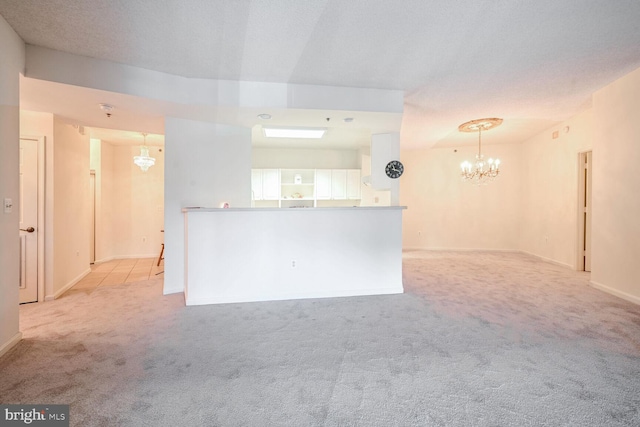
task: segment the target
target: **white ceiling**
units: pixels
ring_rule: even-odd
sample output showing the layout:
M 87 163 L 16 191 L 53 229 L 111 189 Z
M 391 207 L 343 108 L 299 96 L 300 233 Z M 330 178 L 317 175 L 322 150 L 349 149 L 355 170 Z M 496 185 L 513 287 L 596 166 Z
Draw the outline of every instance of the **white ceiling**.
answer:
M 0 15 L 30 44 L 188 77 L 393 89 L 405 91 L 405 111 L 400 123 L 402 148 L 456 145 L 468 140 L 456 130 L 459 123 L 482 117 L 503 117 L 505 123 L 486 137 L 486 143 L 521 141 L 589 107 L 591 93 L 640 66 L 640 0 L 540 0 L 536 1 L 472 0 L 443 1 L 435 0 L 276 0 L 198 1 L 140 0 L 116 3 L 93 0 L 0 0 Z M 46 109 L 89 126 L 113 127 L 114 118 L 107 120 L 95 106 L 96 91 L 77 88 L 77 97 L 50 97 L 64 86 L 24 79 L 22 105 L 35 109 Z M 161 133 L 163 106 L 156 102 L 129 99 L 122 129 Z M 290 118 L 285 113 L 277 117 L 286 124 L 309 125 L 330 116 L 339 140 L 352 141 L 360 135 L 365 123 L 375 123 L 377 118 L 363 115 L 344 129 L 343 112 L 315 112 L 310 116 Z M 262 111 L 232 111 L 252 127 L 260 124 L 254 116 Z M 82 107 L 83 97 L 91 98 L 91 108 Z M 208 117 L 223 111 L 201 113 Z

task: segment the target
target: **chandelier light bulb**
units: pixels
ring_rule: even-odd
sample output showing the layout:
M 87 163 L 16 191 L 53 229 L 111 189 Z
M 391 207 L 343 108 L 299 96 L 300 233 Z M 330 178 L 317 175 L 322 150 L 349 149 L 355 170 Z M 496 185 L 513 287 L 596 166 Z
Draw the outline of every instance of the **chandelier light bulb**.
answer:
M 500 159 L 489 158 L 486 162 L 483 159 L 481 140 L 482 131 L 489 130 L 501 124 L 503 119 L 495 118 L 487 118 L 469 121 L 459 126 L 459 131 L 464 132 L 478 132 L 478 153 L 474 164 L 466 161 L 461 164 L 462 173 L 461 174 L 463 180 L 473 182 L 479 185 L 484 184 L 496 178 L 499 173 Z

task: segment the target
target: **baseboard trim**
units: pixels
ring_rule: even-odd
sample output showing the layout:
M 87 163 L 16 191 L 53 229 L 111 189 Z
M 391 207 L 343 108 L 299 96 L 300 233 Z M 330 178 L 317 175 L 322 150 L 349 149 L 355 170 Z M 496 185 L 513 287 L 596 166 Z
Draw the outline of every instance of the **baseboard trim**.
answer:
M 159 251 L 158 253 L 150 254 L 131 255 L 119 256 L 114 256 L 103 258 L 99 260 L 95 260 L 94 263 L 97 264 L 103 263 L 115 260 L 127 259 L 146 258 L 153 258 L 157 259 L 159 255 Z
M 149 254 L 138 254 L 134 255 L 116 256 L 111 259 L 125 259 L 146 258 L 155 258 L 157 259 L 160 253 L 159 249 L 157 253 Z
M 471 252 L 475 251 L 480 252 L 490 252 L 513 253 L 522 252 L 516 249 L 507 249 L 485 248 L 449 248 L 445 247 L 439 248 L 435 247 L 403 247 L 402 250 L 405 251 L 438 251 L 461 252 Z
M 49 295 L 45 296 L 45 301 L 52 301 L 58 298 L 75 285 L 83 278 L 91 272 L 91 268 L 89 268 L 86 270 L 71 281 L 53 295 Z
M 532 253 L 527 251 L 514 249 L 496 249 L 474 248 L 437 248 L 407 247 L 403 247 L 402 251 L 437 251 L 460 252 L 484 252 L 507 253 L 519 253 L 526 254 L 544 261 L 564 267 L 571 269 L 575 269 L 573 265 L 568 264 L 549 258 Z
M 22 332 L 19 332 L 16 334 L 9 340 L 1 346 L 0 347 L 0 357 L 1 357 L 5 354 L 21 341 L 22 337 Z
M 564 263 L 553 259 L 542 256 L 529 252 L 521 250 L 520 251 L 516 251 L 518 252 L 529 255 L 542 260 L 548 262 L 561 266 L 574 270 L 575 270 L 574 266 L 569 264 Z
M 380 295 L 402 294 L 404 291 L 402 284 L 401 286 L 383 288 L 367 289 L 345 290 L 329 292 L 316 291 L 312 292 L 293 294 L 276 294 L 226 295 L 221 295 L 199 298 L 190 298 L 187 291 L 185 293 L 185 302 L 187 306 L 218 304 L 276 301 L 306 299 L 334 298 L 341 297 L 350 297 Z
M 590 281 L 589 284 L 593 287 L 602 291 L 610 294 L 633 303 L 640 305 L 640 297 L 635 296 L 622 291 L 620 291 L 609 286 L 604 285 L 594 281 Z

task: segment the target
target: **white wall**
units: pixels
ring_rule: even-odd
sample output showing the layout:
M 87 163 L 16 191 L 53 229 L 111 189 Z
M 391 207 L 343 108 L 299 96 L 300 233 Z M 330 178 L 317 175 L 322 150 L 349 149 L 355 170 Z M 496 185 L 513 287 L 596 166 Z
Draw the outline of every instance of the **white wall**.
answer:
M 164 236 L 161 231 L 164 226 L 164 152 L 162 147 L 153 146 L 149 148 L 150 155 L 156 159 L 156 163 L 146 173 L 133 163 L 133 157 L 140 154 L 139 145 L 114 145 L 105 140 L 91 139 L 91 167 L 96 173 L 96 262 L 119 258 L 158 257 Z
M 18 309 L 19 255 L 19 135 L 19 74 L 24 70 L 25 47 L 22 41 L 4 19 L 0 15 L 0 50 L 2 57 L 0 64 L 0 203 L 6 198 L 11 198 L 14 204 L 12 213 L 4 213 L 3 204 L 0 208 L 0 355 L 7 351 L 20 340 Z
M 286 169 L 290 168 L 307 169 L 360 169 L 358 150 L 301 149 L 289 148 L 253 148 L 252 153 L 252 168 L 269 168 Z
M 227 202 L 233 207 L 251 207 L 251 129 L 168 117 L 165 120 L 165 147 L 166 153 L 164 197 L 165 239 L 165 257 L 164 294 L 184 291 L 184 221 L 181 209 L 188 206 L 217 207 L 223 202 Z
M 187 305 L 307 298 L 403 293 L 402 276 L 401 208 L 275 209 L 243 209 L 193 210 L 188 212 L 188 283 L 185 295 Z
M 640 144 L 638 126 L 640 115 L 640 68 L 595 93 L 593 99 L 594 134 L 593 141 L 593 180 L 592 237 L 592 283 L 622 297 L 640 303 L 640 195 L 640 170 L 638 166 L 640 159 Z
M 441 148 L 403 151 L 400 156 L 406 170 L 400 180 L 400 204 L 408 207 L 403 216 L 403 247 L 429 249 L 473 249 L 516 250 L 518 246 L 518 233 L 520 224 L 521 182 L 521 148 L 519 144 L 495 145 L 488 144 L 484 148 L 485 155 L 502 159 L 502 165 L 499 179 L 485 186 L 479 186 L 460 180 L 460 163 L 465 160 L 474 160 L 478 146 L 459 148 Z
M 519 249 L 570 267 L 575 269 L 577 260 L 578 234 L 578 153 L 592 150 L 593 113 L 590 109 L 524 142 L 521 147 L 522 153 L 522 181 L 520 201 L 522 214 L 519 223 Z M 558 138 L 552 139 L 553 132 L 558 132 Z
M 113 173 L 112 177 L 113 193 L 113 199 L 111 208 L 112 236 L 113 252 L 116 258 L 137 257 L 151 257 L 158 256 L 164 236 L 161 231 L 164 226 L 163 210 L 164 198 L 164 152 L 158 147 L 149 147 L 149 154 L 156 159 L 156 163 L 145 172 L 133 163 L 133 157 L 140 154 L 140 149 L 138 145 L 119 145 L 113 147 Z
M 89 188 L 90 143 L 88 135 L 81 135 L 76 127 L 54 116 L 53 160 L 54 164 L 53 179 L 54 222 L 52 230 L 46 229 L 54 240 L 53 249 L 47 256 L 54 256 L 53 287 L 47 292 L 46 299 L 50 300 L 59 296 L 90 271 L 89 266 L 90 219 Z
M 117 209 L 116 195 L 114 189 L 115 185 L 114 160 L 114 146 L 108 143 L 101 141 L 100 148 L 100 193 L 99 208 L 96 209 L 97 215 L 100 219 L 99 226 L 96 231 L 96 261 L 104 261 L 112 259 L 116 257 L 115 246 L 115 228 L 112 219 Z

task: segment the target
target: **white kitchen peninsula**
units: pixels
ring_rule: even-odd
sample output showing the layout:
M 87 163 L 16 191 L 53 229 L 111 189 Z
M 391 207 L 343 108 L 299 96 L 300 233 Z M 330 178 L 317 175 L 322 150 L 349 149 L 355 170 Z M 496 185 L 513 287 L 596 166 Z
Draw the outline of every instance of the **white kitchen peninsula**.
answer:
M 232 208 L 228 209 L 190 208 L 183 209 L 185 225 L 185 298 L 188 305 L 365 295 L 402 293 L 402 207 L 344 207 L 322 208 Z

